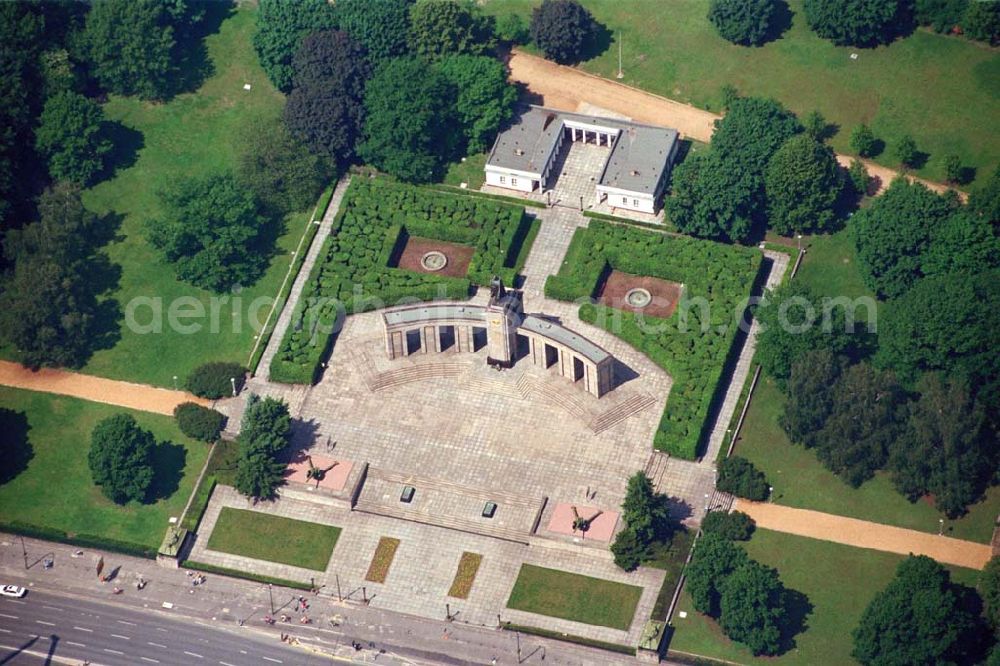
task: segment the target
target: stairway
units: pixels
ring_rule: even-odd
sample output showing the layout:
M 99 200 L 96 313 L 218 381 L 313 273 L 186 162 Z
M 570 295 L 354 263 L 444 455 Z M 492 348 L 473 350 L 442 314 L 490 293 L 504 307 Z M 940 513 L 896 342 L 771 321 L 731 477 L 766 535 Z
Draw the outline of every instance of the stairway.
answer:
M 458 377 L 466 371 L 469 366 L 461 363 L 428 363 L 424 364 L 413 365 L 397 369 L 381 372 L 364 378 L 367 386 L 372 392 L 382 391 L 406 384 L 430 379 Z
M 641 393 L 629 397 L 617 405 L 600 414 L 589 422 L 589 426 L 594 433 L 598 434 L 622 422 L 651 405 L 655 404 L 656 400 L 649 394 Z

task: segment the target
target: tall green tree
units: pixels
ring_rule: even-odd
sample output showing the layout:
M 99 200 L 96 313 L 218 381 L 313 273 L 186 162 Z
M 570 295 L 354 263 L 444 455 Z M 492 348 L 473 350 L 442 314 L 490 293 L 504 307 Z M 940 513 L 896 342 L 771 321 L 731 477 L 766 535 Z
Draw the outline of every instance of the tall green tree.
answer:
M 871 205 L 859 211 L 852 217 L 851 230 L 857 252 L 860 272 L 866 285 L 881 297 L 890 298 L 899 296 L 906 292 L 922 274 L 923 257 L 929 246 L 934 229 L 943 223 L 956 209 L 953 201 L 937 195 L 920 183 L 912 183 L 904 178 L 897 178 L 882 195 L 873 200 Z
M 896 157 L 904 168 L 910 168 L 915 165 L 918 155 L 918 151 L 915 140 L 909 135 L 905 135 L 900 138 L 895 147 L 894 152 Z
M 732 494 L 736 496 L 754 501 L 762 501 L 768 498 L 770 490 L 765 475 L 749 460 L 740 456 L 729 456 L 720 462 L 718 468 L 718 477 L 716 486 L 720 491 Z
M 1000 226 L 1000 165 L 998 165 L 984 182 L 970 193 L 968 201 L 968 210 L 974 215 L 992 223 L 996 226 Z
M 478 13 L 474 5 L 468 0 L 418 0 L 410 9 L 410 42 L 413 52 L 433 60 L 450 54 L 486 55 L 495 45 L 495 39 L 493 35 L 493 18 Z
M 715 27 L 721 37 L 735 44 L 750 46 L 761 45 L 767 40 L 775 10 L 775 3 L 771 0 L 712 0 L 709 7 L 708 18 Z
M 279 455 L 289 443 L 291 438 L 291 421 L 287 404 L 280 400 L 268 397 L 262 399 L 252 394 L 248 399 L 241 425 L 241 430 L 237 440 L 239 453 L 234 487 L 244 496 L 262 499 L 274 498 L 276 489 L 282 482 L 285 465 L 278 460 Z
M 284 120 L 291 132 L 308 145 L 311 151 L 341 165 L 345 165 L 352 160 L 363 129 L 365 116 L 364 100 L 365 86 L 373 73 L 364 48 L 343 31 L 321 31 L 308 35 L 292 61 L 295 85 L 284 110 Z
M 36 132 L 36 145 L 39 151 L 48 161 L 49 172 L 55 179 L 66 180 L 82 185 L 88 185 L 104 170 L 107 158 L 113 146 L 103 131 L 104 114 L 99 104 L 75 92 L 65 91 L 47 98 Z
M 746 644 L 755 655 L 770 655 L 778 653 L 781 647 L 781 625 L 786 615 L 784 604 L 784 588 L 775 569 L 750 560 L 733 571 L 721 585 L 719 626 L 730 639 Z
M 161 194 L 165 215 L 161 218 L 150 222 L 147 233 L 150 243 L 162 252 L 166 260 L 173 264 L 178 278 L 198 287 L 221 293 L 237 285 L 251 285 L 263 274 L 272 248 L 264 217 L 260 213 L 254 195 L 242 186 L 232 173 L 203 177 L 193 177 L 182 180 Z
M 293 83 L 292 59 L 305 37 L 311 33 L 336 27 L 336 21 L 333 4 L 326 0 L 298 0 L 291 2 L 284 0 L 258 0 L 257 30 L 253 38 L 253 44 L 262 67 L 274 86 L 284 92 L 290 91 Z
M 956 593 L 947 569 L 928 557 L 911 555 L 898 565 L 894 579 L 875 596 L 862 615 L 859 625 L 853 632 L 854 647 L 852 656 L 863 665 L 910 666 L 917 664 L 943 664 L 967 661 L 967 638 L 978 622 Z
M 698 541 L 693 552 L 691 561 L 686 570 L 686 579 L 687 589 L 695 609 L 700 612 L 715 617 L 719 615 L 722 589 L 727 578 L 736 570 L 748 562 L 747 552 L 730 541 L 716 534 L 705 533 Z
M 467 144 L 467 152 L 482 152 L 489 147 L 501 125 L 512 116 L 517 97 L 517 89 L 508 82 L 505 65 L 494 58 L 486 56 L 462 55 L 444 56 L 435 67 L 452 85 L 457 92 L 455 113 L 461 125 Z
M 80 367 L 88 357 L 98 336 L 97 327 L 98 306 L 94 284 L 88 273 L 88 267 L 92 262 L 93 235 L 97 224 L 95 216 L 83 207 L 78 188 L 67 184 L 59 184 L 43 193 L 39 200 L 39 220 L 20 229 L 10 231 L 6 240 L 5 255 L 14 266 L 0 293 L 0 336 L 17 351 L 21 361 L 30 367 L 53 366 Z
M 366 87 L 365 104 L 367 111 L 363 142 L 357 151 L 364 160 L 402 180 L 410 182 L 426 182 L 434 179 L 441 173 L 444 163 L 455 151 L 457 137 L 451 129 L 453 122 L 455 91 L 446 78 L 417 59 L 404 58 L 386 61 L 377 71 Z
M 834 221 L 834 207 L 843 189 L 844 183 L 843 175 L 833 150 L 807 134 L 799 134 L 787 140 L 770 159 L 765 176 L 769 227 L 778 233 L 788 235 L 795 233 L 829 231 Z
M 912 19 L 907 12 L 908 6 L 904 6 L 899 0 L 805 0 L 804 5 L 806 19 L 809 25 L 816 34 L 838 45 L 847 45 L 865 47 L 891 42 L 896 36 L 904 32 L 912 26 Z
M 629 479 L 622 507 L 622 516 L 628 526 L 619 533 L 612 548 L 617 565 L 626 570 L 632 570 L 649 557 L 654 543 L 669 541 L 673 527 L 669 511 L 669 499 L 666 495 L 656 493 L 648 476 L 643 472 L 638 472 Z
M 756 176 L 762 176 L 770 159 L 786 141 L 803 130 L 796 116 L 773 99 L 754 97 L 739 97 L 732 102 L 723 118 L 715 121 L 715 130 L 711 141 L 712 149 L 725 159 L 730 168 L 744 169 Z
M 577 62 L 582 58 L 585 46 L 596 30 L 596 25 L 591 13 L 575 0 L 543 0 L 541 4 L 532 10 L 530 29 L 532 39 L 546 57 L 559 63 L 568 64 Z
M 137 95 L 144 99 L 161 99 L 171 95 L 178 72 L 175 50 L 176 40 L 174 25 L 175 16 L 169 11 L 168 4 L 155 0 L 104 0 L 93 4 L 88 14 L 81 40 L 92 73 L 105 89 L 123 95 Z
M 862 157 L 872 157 L 876 152 L 876 148 L 879 144 L 879 140 L 875 136 L 873 132 L 867 124 L 859 124 L 851 131 L 850 142 L 852 149 Z
M 690 156 L 674 169 L 672 179 L 672 194 L 664 203 L 667 215 L 679 231 L 698 237 L 716 240 L 744 242 L 748 239 L 753 228 L 756 213 L 754 195 L 760 185 L 754 175 L 743 170 L 733 168 L 713 150 Z
M 822 429 L 833 410 L 833 401 L 831 390 L 840 377 L 844 362 L 829 349 L 818 349 L 804 352 L 792 363 L 790 375 L 787 385 L 787 399 L 779 423 L 791 441 L 812 448 L 816 443 L 815 438 Z
M 983 408 L 975 402 L 965 379 L 944 379 L 939 374 L 931 373 L 923 377 L 919 386 L 920 396 L 910 407 L 906 434 L 893 444 L 889 467 L 897 489 L 912 501 L 931 493 L 938 509 L 953 518 L 965 512 L 967 506 L 976 501 L 993 478 L 998 462 L 996 434 L 989 431 Z
M 412 0 L 337 0 L 335 7 L 337 26 L 365 47 L 375 63 L 385 59 L 403 56 L 409 52 L 408 40 L 410 32 L 409 17 Z
M 152 433 L 140 427 L 132 415 L 123 413 L 108 417 L 99 422 L 92 431 L 88 462 L 93 481 L 107 498 L 118 504 L 124 504 L 130 501 L 145 501 L 155 476 L 152 457 L 156 442 Z
M 244 137 L 238 157 L 236 174 L 241 184 L 249 188 L 268 210 L 280 215 L 294 211 L 305 211 L 313 204 L 327 180 L 331 171 L 326 160 L 309 152 L 304 145 L 292 135 L 279 119 L 258 119 L 250 122 L 244 130 Z
M 991 626 L 996 630 L 1000 629 L 1000 556 L 993 556 L 987 563 L 980 574 L 977 588 L 984 603 L 984 614 Z
M 972 39 L 982 41 L 994 46 L 1000 44 L 1000 0 L 978 0 L 968 3 L 968 7 L 962 20 L 962 25 L 965 35 Z

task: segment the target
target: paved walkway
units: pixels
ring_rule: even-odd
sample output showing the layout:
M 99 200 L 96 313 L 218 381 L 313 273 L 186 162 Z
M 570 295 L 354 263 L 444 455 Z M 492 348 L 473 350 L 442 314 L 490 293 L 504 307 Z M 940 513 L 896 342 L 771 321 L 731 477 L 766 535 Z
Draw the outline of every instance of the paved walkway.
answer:
M 748 514 L 754 519 L 759 527 L 858 547 L 902 554 L 923 554 L 943 563 L 976 569 L 982 569 L 991 556 L 991 547 L 987 544 L 982 544 L 830 514 L 769 503 L 760 503 L 737 499 L 733 508 Z
M 599 113 L 594 106 L 641 122 L 677 128 L 683 136 L 708 143 L 714 130 L 714 122 L 722 116 L 692 106 L 569 67 L 556 64 L 543 58 L 515 50 L 509 58 L 510 77 L 513 81 L 525 84 L 532 92 L 541 95 L 546 106 L 567 111 L 590 113 Z M 878 179 L 881 192 L 899 173 L 892 169 L 863 159 L 870 175 Z M 911 180 L 919 181 L 935 191 L 942 192 L 950 188 L 945 185 L 910 176 Z M 857 157 L 839 154 L 838 160 L 847 167 Z
M 149 412 L 172 415 L 175 407 L 184 402 L 195 402 L 209 407 L 212 403 L 183 391 L 177 391 L 128 382 L 114 380 L 56 369 L 43 369 L 34 371 L 12 362 L 0 361 L 0 385 L 29 390 L 69 396 Z
M 296 305 L 311 274 L 315 263 L 326 239 L 330 232 L 333 220 L 338 211 L 345 192 L 351 180 L 351 175 L 345 175 L 338 183 L 320 224 L 320 228 L 308 249 L 307 256 L 300 269 L 265 350 L 257 367 L 257 374 L 269 378 L 270 364 L 282 343 Z

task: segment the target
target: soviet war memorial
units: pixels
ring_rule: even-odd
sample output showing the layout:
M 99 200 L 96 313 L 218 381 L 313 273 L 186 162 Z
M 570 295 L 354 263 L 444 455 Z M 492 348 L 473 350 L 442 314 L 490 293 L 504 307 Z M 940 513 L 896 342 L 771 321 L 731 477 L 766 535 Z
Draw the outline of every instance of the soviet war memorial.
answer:
M 329 0 L 14 2 L 0 3 L 2 111 L 0 154 L 0 662 L 84 664 L 530 664 L 1000 664 L 1000 320 L 1000 171 L 995 98 L 1000 1 L 729 0 L 647 3 L 588 0 Z

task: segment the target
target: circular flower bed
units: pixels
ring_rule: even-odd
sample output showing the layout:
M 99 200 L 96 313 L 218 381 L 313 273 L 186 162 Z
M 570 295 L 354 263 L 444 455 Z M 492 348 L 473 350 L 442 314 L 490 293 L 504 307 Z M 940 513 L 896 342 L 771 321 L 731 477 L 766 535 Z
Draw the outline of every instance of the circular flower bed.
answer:
M 448 261 L 446 255 L 439 251 L 430 251 L 423 255 L 420 261 L 421 266 L 426 270 L 431 271 L 440 271 L 446 266 Z
M 629 306 L 635 308 L 643 308 L 649 305 L 652 299 L 650 292 L 643 288 L 633 288 L 626 293 L 624 299 Z

